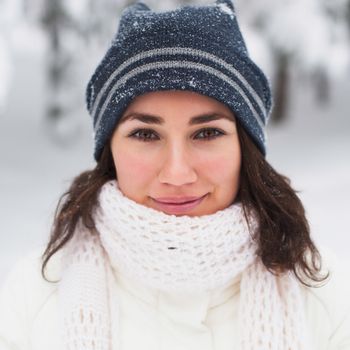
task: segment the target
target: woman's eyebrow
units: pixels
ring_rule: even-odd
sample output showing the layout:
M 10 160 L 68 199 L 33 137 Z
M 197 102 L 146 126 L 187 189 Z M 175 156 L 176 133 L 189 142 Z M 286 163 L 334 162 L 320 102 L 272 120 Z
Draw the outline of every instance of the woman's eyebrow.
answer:
M 158 116 L 141 113 L 131 113 L 121 118 L 119 125 L 129 120 L 137 120 L 147 124 L 156 124 L 160 125 L 164 124 L 164 120 L 162 117 Z M 213 113 L 208 114 L 204 114 L 192 117 L 188 124 L 191 125 L 196 125 L 216 120 L 226 119 L 232 122 L 235 122 L 234 118 L 223 114 Z

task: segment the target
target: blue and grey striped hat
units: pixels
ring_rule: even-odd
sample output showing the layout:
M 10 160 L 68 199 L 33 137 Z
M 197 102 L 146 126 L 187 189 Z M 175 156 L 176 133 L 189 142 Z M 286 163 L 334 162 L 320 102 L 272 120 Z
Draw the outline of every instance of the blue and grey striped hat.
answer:
M 233 4 L 230 0 L 217 0 L 214 4 L 203 6 L 184 6 L 172 11 L 159 12 L 151 11 L 144 3 L 138 2 L 126 8 L 121 15 L 118 31 L 103 59 L 96 69 L 87 87 L 86 96 L 88 109 L 93 119 L 95 144 L 94 157 L 98 162 L 104 146 L 111 136 L 123 112 L 134 97 L 148 92 L 162 90 L 190 90 L 214 98 L 230 107 L 243 127 L 265 156 L 265 126 L 271 110 L 272 102 L 270 84 L 262 71 L 249 57 L 245 43 L 239 28 Z

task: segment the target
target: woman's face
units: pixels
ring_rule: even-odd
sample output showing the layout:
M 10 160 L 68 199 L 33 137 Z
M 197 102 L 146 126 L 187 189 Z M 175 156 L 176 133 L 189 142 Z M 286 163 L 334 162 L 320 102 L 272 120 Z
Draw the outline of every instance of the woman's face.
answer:
M 196 93 L 188 91 L 173 90 L 152 92 L 136 97 L 125 111 L 111 139 L 111 148 L 116 170 L 119 187 L 124 195 L 140 204 L 169 214 L 195 216 L 212 214 L 231 205 L 237 195 L 241 162 L 241 155 L 234 115 L 228 107 L 215 99 Z M 187 201 L 195 199 L 187 197 L 200 198 L 191 203 Z

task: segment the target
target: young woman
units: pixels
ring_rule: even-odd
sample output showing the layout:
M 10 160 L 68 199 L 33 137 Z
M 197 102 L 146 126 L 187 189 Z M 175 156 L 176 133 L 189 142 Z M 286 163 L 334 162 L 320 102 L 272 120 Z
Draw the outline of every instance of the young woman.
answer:
M 233 350 L 346 350 L 350 349 L 349 283 L 329 258 L 323 258 L 312 241 L 302 204 L 291 187 L 288 179 L 275 171 L 265 159 L 265 127 L 272 105 L 269 83 L 260 68 L 250 59 L 238 25 L 233 5 L 229 0 L 219 0 L 206 6 L 186 6 L 173 11 L 153 12 L 143 3 L 132 4 L 122 14 L 118 32 L 87 86 L 87 105 L 93 120 L 96 167 L 77 176 L 58 205 L 50 240 L 44 252 L 26 257 L 19 262 L 8 277 L 0 295 L 0 350 L 131 350 L 148 349 Z

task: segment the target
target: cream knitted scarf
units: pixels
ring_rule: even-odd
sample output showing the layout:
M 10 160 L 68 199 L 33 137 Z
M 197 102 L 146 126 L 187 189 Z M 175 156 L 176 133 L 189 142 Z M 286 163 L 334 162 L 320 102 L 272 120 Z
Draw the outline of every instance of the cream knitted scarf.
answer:
M 123 195 L 116 180 L 111 180 L 103 186 L 99 195 L 99 206 L 94 215 L 97 231 L 91 233 L 79 223 L 74 237 L 67 246 L 63 256 L 64 268 L 59 287 L 59 297 L 61 302 L 63 339 L 67 350 L 121 350 L 117 344 L 119 323 L 117 297 L 109 287 L 113 282 L 113 270 L 119 270 L 133 279 L 152 288 L 183 293 L 207 291 L 226 286 L 239 274 L 242 274 L 240 285 L 240 305 L 239 312 L 240 322 L 241 350 L 294 350 L 309 349 L 305 342 L 304 311 L 300 286 L 291 273 L 277 277 L 268 272 L 256 256 L 256 245 L 251 236 L 258 227 L 252 216 L 249 230 L 240 204 L 234 204 L 213 214 L 196 217 L 168 215 L 162 212 L 140 205 Z

